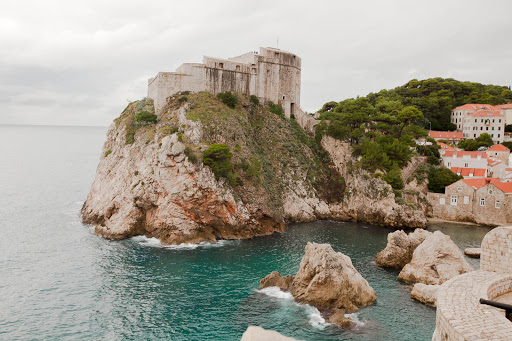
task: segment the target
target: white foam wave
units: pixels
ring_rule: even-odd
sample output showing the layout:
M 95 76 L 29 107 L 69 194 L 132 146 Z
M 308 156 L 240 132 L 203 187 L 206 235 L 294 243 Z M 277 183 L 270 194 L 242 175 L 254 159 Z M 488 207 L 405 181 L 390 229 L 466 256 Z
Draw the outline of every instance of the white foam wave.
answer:
M 358 313 L 354 313 L 350 314 L 346 314 L 345 317 L 349 318 L 357 327 L 366 325 L 365 324 L 365 322 L 361 321 L 358 317 Z
M 137 236 L 130 238 L 133 240 L 144 246 L 156 247 L 160 247 L 169 249 L 182 250 L 190 250 L 195 249 L 199 247 L 218 247 L 226 245 L 229 242 L 236 242 L 234 241 L 220 240 L 216 242 L 201 242 L 197 244 L 189 243 L 184 243 L 176 245 L 162 245 L 159 239 L 152 237 L 153 238 L 148 238 L 144 236 Z
M 316 308 L 312 306 L 308 305 L 304 305 L 309 316 L 309 321 L 308 321 L 310 325 L 316 328 L 323 329 L 329 324 L 322 316 L 319 310 Z
M 271 286 L 273 287 L 267 287 L 256 291 L 265 294 L 269 296 L 281 299 L 288 300 L 294 300 L 294 299 L 291 293 L 289 292 L 282 291 L 279 287 Z
M 268 296 L 284 300 L 290 302 L 300 307 L 304 308 L 309 318 L 309 324 L 316 328 L 323 329 L 329 324 L 322 316 L 319 310 L 316 308 L 307 304 L 302 304 L 295 301 L 291 293 L 283 291 L 278 287 L 268 287 L 256 291 L 264 294 Z

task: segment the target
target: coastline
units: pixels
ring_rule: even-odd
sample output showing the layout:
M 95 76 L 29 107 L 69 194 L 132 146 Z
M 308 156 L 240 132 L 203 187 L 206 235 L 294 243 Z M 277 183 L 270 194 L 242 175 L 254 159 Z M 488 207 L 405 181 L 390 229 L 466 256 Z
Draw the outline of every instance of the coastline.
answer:
M 471 222 L 460 221 L 456 221 L 448 220 L 440 218 L 432 217 L 427 217 L 427 228 L 429 223 L 448 223 L 464 225 L 473 226 L 480 226 L 487 227 L 491 229 L 497 227 L 501 226 L 503 225 L 498 225 L 494 226 L 479 224 Z

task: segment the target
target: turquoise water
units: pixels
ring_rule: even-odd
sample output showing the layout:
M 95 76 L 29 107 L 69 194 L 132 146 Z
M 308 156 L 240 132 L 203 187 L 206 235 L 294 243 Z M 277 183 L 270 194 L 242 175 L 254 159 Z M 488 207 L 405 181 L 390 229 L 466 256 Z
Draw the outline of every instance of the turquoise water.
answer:
M 11 340 L 90 340 L 159 339 L 182 340 L 238 340 L 249 324 L 276 330 L 286 335 L 305 340 L 430 340 L 435 324 L 435 310 L 410 299 L 410 290 L 396 279 L 398 271 L 378 268 L 373 262 L 374 255 L 385 246 L 388 229 L 364 224 L 325 221 L 290 225 L 285 233 L 242 241 L 227 241 L 197 246 L 163 247 L 153 240 L 139 237 L 121 241 L 110 241 L 95 236 L 89 226 L 80 223 L 78 213 L 91 185 L 107 128 L 0 126 L 0 227 L 4 235 L 0 240 L 0 339 Z M 307 241 L 331 244 L 334 249 L 350 256 L 355 266 L 378 293 L 377 303 L 351 316 L 358 323 L 351 331 L 324 323 L 314 308 L 297 304 L 283 293 L 270 290 L 257 291 L 259 280 L 273 270 L 286 274 L 296 274 Z M 461 248 L 478 246 L 488 228 L 447 224 L 435 224 L 430 229 L 439 229 L 451 236 Z M 475 267 L 479 260 L 470 260 Z

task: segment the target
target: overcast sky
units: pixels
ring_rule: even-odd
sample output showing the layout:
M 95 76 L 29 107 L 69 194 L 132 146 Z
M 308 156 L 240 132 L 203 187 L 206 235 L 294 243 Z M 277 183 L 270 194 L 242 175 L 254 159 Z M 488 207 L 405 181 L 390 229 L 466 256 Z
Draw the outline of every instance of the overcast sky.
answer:
M 173 71 L 183 62 L 201 62 L 203 55 L 225 58 L 256 50 L 261 46 L 278 47 L 296 54 L 302 58 L 302 78 L 301 107 L 310 112 L 317 110 L 327 101 L 344 99 L 402 85 L 410 79 L 424 79 L 438 76 L 498 85 L 512 85 L 512 0 L 387 1 L 383 0 L 293 1 L 260 0 L 251 2 L 239 0 L 193 1 L 153 0 L 149 1 L 113 0 L 18 0 L 3 3 L 0 15 L 0 124 L 109 125 L 129 102 L 147 96 L 147 79 L 162 71 Z

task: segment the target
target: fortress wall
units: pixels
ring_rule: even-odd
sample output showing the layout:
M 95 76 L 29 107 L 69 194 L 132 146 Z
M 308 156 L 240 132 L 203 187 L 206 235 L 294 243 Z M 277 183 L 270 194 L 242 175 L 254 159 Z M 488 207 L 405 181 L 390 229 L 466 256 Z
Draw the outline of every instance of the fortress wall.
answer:
M 176 72 L 160 72 L 155 78 L 148 80 L 148 97 L 154 99 L 155 109 L 158 113 L 165 105 L 167 97 L 181 91 L 190 91 L 194 92 L 207 91 L 215 95 L 221 92 L 227 91 L 249 95 L 256 95 L 262 102 L 269 101 L 282 105 L 286 116 L 290 117 L 300 110 L 300 76 L 301 59 L 293 54 L 276 49 L 268 48 L 260 48 L 260 53 L 251 52 L 228 59 L 213 58 L 204 56 L 202 64 L 194 63 L 186 63 L 181 65 Z
M 480 266 L 481 270 L 493 271 L 503 273 L 512 273 L 512 227 L 502 227 L 496 228 L 487 233 L 482 242 L 482 248 Z

